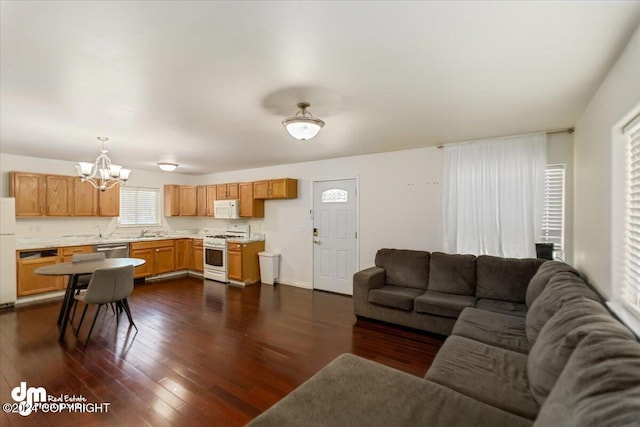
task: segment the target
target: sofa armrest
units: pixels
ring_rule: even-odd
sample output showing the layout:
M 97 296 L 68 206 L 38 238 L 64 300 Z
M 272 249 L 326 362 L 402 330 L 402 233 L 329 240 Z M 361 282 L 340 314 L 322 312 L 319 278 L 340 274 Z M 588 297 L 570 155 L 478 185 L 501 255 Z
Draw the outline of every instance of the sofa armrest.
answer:
M 385 281 L 386 277 L 385 269 L 380 267 L 371 267 L 355 273 L 353 278 L 354 288 L 354 293 L 357 287 L 368 292 L 368 290 L 373 289 L 381 288 L 385 285 Z
M 354 314 L 365 316 L 367 315 L 368 295 L 370 289 L 382 288 L 386 282 L 386 273 L 384 268 L 378 267 L 370 267 L 354 274 L 353 279 L 353 296 Z

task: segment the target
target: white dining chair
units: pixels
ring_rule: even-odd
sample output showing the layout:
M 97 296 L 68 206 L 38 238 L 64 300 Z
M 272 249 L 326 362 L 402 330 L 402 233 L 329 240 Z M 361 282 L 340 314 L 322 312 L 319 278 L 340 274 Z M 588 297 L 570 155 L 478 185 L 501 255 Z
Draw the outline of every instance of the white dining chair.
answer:
M 86 347 L 95 325 L 99 312 L 103 305 L 111 303 L 115 303 L 117 309 L 116 320 L 122 310 L 126 312 L 130 325 L 138 329 L 133 320 L 127 299 L 134 290 L 133 266 L 130 265 L 122 267 L 99 269 L 94 272 L 86 291 L 78 295 L 74 296 L 75 300 L 85 303 L 85 307 L 82 314 L 80 322 L 76 331 L 76 337 L 81 327 L 89 305 L 94 304 L 98 305 L 93 321 L 85 342 Z

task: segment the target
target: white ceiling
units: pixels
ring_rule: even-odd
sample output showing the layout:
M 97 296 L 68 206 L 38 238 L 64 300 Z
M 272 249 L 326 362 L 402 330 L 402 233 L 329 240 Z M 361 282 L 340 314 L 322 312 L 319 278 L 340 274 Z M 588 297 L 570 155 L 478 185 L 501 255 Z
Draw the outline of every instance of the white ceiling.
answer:
M 443 143 L 573 126 L 640 21 L 640 1 L 496 2 L 307 2 L 103 1 L 75 2 L 1 1 L 0 149 L 4 153 L 69 160 L 92 161 L 100 151 L 96 136 L 111 137 L 107 147 L 114 162 L 133 168 L 155 169 L 158 161 L 179 162 L 178 172 L 200 174 L 435 145 Z M 313 115 L 326 121 L 326 126 L 317 137 L 302 144 L 289 136 L 279 122 L 294 113 L 298 101 L 309 101 Z

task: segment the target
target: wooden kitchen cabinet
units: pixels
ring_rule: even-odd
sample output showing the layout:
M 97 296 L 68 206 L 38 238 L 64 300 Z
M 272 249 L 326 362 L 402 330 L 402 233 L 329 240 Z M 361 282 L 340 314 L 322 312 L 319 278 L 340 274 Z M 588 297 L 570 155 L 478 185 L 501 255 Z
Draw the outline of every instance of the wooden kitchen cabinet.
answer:
M 226 200 L 227 198 L 227 185 L 225 184 L 218 184 L 220 185 L 216 185 L 216 200 Z
M 164 185 L 164 217 L 173 216 L 180 216 L 180 186 L 178 185 L 166 184 L 168 185 Z
M 120 185 L 117 185 L 105 191 L 100 191 L 96 189 L 98 193 L 98 205 L 99 211 L 98 215 L 105 217 L 118 217 L 120 214 Z
M 94 216 L 115 217 L 119 216 L 120 187 L 117 185 L 105 191 L 100 191 L 88 182 L 84 182 L 79 178 L 74 178 L 74 204 L 73 216 Z
M 196 204 L 197 216 L 207 216 L 207 189 L 206 191 L 207 186 L 203 185 L 198 185 L 196 188 Z
M 45 215 L 46 197 L 46 180 L 45 175 L 32 173 L 14 172 L 10 172 L 10 177 L 11 187 L 10 196 L 15 198 L 16 217 L 33 216 L 41 216 Z
M 239 217 L 247 217 L 264 218 L 264 199 L 254 199 L 254 183 L 252 182 L 239 183 Z
M 73 177 L 69 176 L 55 175 L 47 175 L 31 173 L 15 172 L 10 172 L 11 187 L 10 191 L 10 195 L 16 199 L 16 217 L 43 216 L 72 216 L 74 208 L 74 184 Z
M 297 179 L 283 178 L 279 179 L 258 181 L 254 182 L 254 199 L 292 199 L 297 198 Z
M 82 182 L 81 178 L 74 178 L 74 216 L 97 216 L 99 213 L 98 209 L 99 203 L 99 199 L 98 190 L 89 183 L 87 182 Z
M 142 242 L 132 242 L 130 245 L 130 257 L 144 259 L 146 263 L 134 269 L 134 278 L 151 276 L 175 271 L 175 251 L 173 238 L 166 240 L 162 240 Z
M 66 278 L 61 276 L 51 276 L 37 275 L 34 271 L 41 267 L 55 264 L 59 262 L 58 249 L 50 249 L 48 250 L 25 250 L 16 252 L 17 272 L 17 295 L 18 297 L 59 290 L 64 288 Z
M 180 187 L 179 195 L 180 201 L 180 216 L 196 216 L 197 212 L 197 186 L 188 186 L 184 185 Z
M 215 185 L 207 185 L 206 188 L 206 203 L 207 207 L 206 214 L 208 216 L 214 216 L 213 202 L 216 200 L 217 192 L 217 186 Z
M 164 216 L 195 216 L 197 213 L 197 186 L 189 186 L 166 184 L 168 185 L 164 185 Z
M 255 283 L 260 281 L 259 258 L 258 253 L 265 250 L 265 241 L 256 241 L 245 243 L 235 243 L 229 242 L 227 245 L 227 257 L 228 275 L 229 279 L 238 284 L 247 285 Z
M 193 269 L 193 263 L 194 259 L 193 254 L 193 239 L 186 238 L 184 239 L 177 239 L 174 241 L 175 253 L 175 271 L 185 270 Z
M 73 216 L 73 202 L 74 186 L 73 177 L 69 176 L 47 175 L 46 178 L 46 216 Z
M 93 245 L 84 245 L 80 246 L 71 246 L 59 248 L 62 254 L 62 262 L 71 262 L 73 254 L 80 254 L 93 253 L 94 249 Z
M 195 271 L 202 272 L 204 271 L 204 260 L 203 243 L 203 239 L 193 239 L 193 265 L 192 269 Z
M 239 198 L 239 184 L 237 183 L 230 183 L 225 185 L 227 185 L 227 199 L 234 200 Z

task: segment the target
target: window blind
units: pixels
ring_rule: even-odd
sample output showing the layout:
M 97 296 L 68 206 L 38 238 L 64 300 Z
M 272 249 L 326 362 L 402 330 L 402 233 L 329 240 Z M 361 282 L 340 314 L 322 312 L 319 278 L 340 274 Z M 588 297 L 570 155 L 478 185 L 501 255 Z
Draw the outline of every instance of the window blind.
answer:
M 541 227 L 540 243 L 554 243 L 554 256 L 563 259 L 564 241 L 564 221 L 565 167 L 564 163 L 555 165 L 547 165 L 545 172 L 545 182 L 543 212 Z
M 121 187 L 120 192 L 120 214 L 118 222 L 121 225 L 160 225 L 159 210 L 160 190 L 156 188 L 128 187 Z
M 624 270 L 622 296 L 624 302 L 640 310 L 640 116 L 631 122 L 623 129 L 628 138 L 626 154 L 627 165 L 626 176 L 626 188 L 624 262 Z

